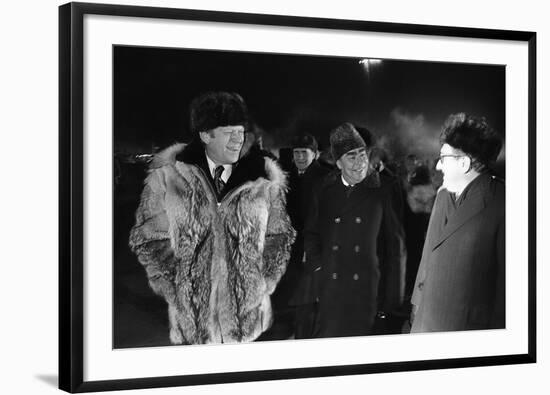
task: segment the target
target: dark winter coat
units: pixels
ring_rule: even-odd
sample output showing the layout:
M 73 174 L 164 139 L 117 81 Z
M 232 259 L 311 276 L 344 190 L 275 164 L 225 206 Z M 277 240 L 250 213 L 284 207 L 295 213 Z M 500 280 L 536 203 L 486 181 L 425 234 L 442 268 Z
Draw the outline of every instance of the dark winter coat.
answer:
M 375 317 L 378 310 L 392 311 L 398 309 L 403 301 L 404 287 L 405 253 L 402 228 L 396 217 L 388 191 L 381 187 L 377 173 L 373 173 L 362 182 L 354 186 L 348 198 L 340 174 L 332 174 L 313 200 L 312 214 L 306 223 L 305 238 L 306 258 L 307 264 L 320 278 L 321 284 L 319 310 L 319 337 L 328 337 L 371 334 Z
M 281 291 L 290 305 L 301 305 L 315 302 L 316 294 L 313 288 L 313 284 L 312 273 L 304 266 L 304 231 L 305 221 L 313 200 L 313 191 L 321 186 L 322 181 L 330 171 L 326 168 L 321 166 L 317 161 L 313 161 L 306 170 L 303 175 L 299 175 L 295 166 L 289 174 L 289 188 L 287 196 L 287 211 L 289 215 L 293 226 L 297 232 L 297 236 L 295 242 L 292 247 L 291 256 L 287 270 L 281 282 Z
M 130 246 L 145 267 L 151 288 L 168 302 L 171 342 L 175 344 L 238 342 L 254 340 L 272 324 L 272 314 L 270 297 L 286 268 L 295 234 L 285 210 L 286 177 L 273 160 L 259 156 L 249 156 L 242 158 L 234 169 L 218 204 L 207 166 L 204 151 L 200 145 L 192 144 L 186 147 L 180 144 L 171 147 L 154 157 L 136 215 L 136 223 L 130 234 Z
M 504 317 L 505 203 L 505 187 L 503 182 L 487 174 L 481 174 L 463 191 L 462 202 L 446 219 L 446 213 L 453 196 L 444 188 L 438 192 L 430 220 L 426 239 L 412 299 L 414 318 L 411 332 L 452 331 L 475 329 L 504 328 Z

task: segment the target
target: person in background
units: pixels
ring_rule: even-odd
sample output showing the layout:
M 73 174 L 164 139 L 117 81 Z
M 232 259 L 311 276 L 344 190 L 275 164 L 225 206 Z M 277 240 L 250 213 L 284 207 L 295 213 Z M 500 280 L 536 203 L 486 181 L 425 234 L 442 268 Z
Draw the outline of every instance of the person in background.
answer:
M 433 185 L 429 168 L 424 165 L 418 165 L 409 176 L 406 194 L 406 203 L 404 213 L 404 227 L 407 251 L 407 261 L 405 297 L 408 304 L 409 304 L 418 268 L 422 254 L 422 250 L 424 243 L 429 220 L 436 194 L 436 190 Z M 407 311 L 410 315 L 410 304 Z
M 448 117 L 440 133 L 441 146 L 437 169 L 443 173 L 443 185 L 438 191 L 429 222 L 426 239 L 412 297 L 411 332 L 450 331 L 505 328 L 505 183 L 489 173 L 488 167 L 497 158 L 503 143 L 501 136 L 486 123 L 485 119 L 459 113 Z
M 407 176 L 413 172 L 416 167 L 420 164 L 420 162 L 418 158 L 415 154 L 407 154 L 404 160 L 404 175 Z
M 295 338 L 309 338 L 313 336 L 313 331 L 317 309 L 318 291 L 313 272 L 309 271 L 305 265 L 304 240 L 304 224 L 312 201 L 313 191 L 318 188 L 330 170 L 322 166 L 317 162 L 318 148 L 316 139 L 311 134 L 304 134 L 293 137 L 292 143 L 293 161 L 294 165 L 289 174 L 289 190 L 287 196 L 287 210 L 293 226 L 297 232 L 296 240 L 292 248 L 291 257 L 287 271 L 280 283 L 280 289 L 276 290 L 275 301 L 280 295 L 280 304 L 291 313 L 290 320 Z
M 306 223 L 305 238 L 306 264 L 311 272 L 316 272 L 320 279 L 319 314 L 315 337 L 355 336 L 376 334 L 375 319 L 400 308 L 403 301 L 405 273 L 405 252 L 402 227 L 397 218 L 386 192 L 381 186 L 378 174 L 369 170 L 369 155 L 365 142 L 352 124 L 344 123 L 332 131 L 330 136 L 331 152 L 340 171 L 327 177 L 312 199 L 312 209 Z
M 174 344 L 192 344 L 242 342 L 256 340 L 272 324 L 272 310 L 270 297 L 286 268 L 295 234 L 285 209 L 286 177 L 275 161 L 253 152 L 241 155 L 249 114 L 244 101 L 237 93 L 211 92 L 199 96 L 191 102 L 190 125 L 196 139 L 188 145 L 176 144 L 157 154 L 151 163 L 130 237 L 130 247 L 144 267 L 152 290 L 167 302 L 170 327 L 169 340 Z
M 275 161 L 278 161 L 278 158 L 271 152 L 265 149 L 263 145 L 263 138 L 261 133 L 255 126 L 251 126 L 250 128 L 245 131 L 245 138 L 241 152 L 240 156 L 249 155 L 259 155 L 270 158 Z
M 373 146 L 370 151 L 370 156 L 371 166 L 379 175 L 382 186 L 387 189 L 388 192 L 392 201 L 392 205 L 399 221 L 403 222 L 404 218 L 405 204 L 404 202 L 405 198 L 405 190 L 400 178 L 387 166 L 388 161 L 387 154 L 383 149 L 375 146 Z

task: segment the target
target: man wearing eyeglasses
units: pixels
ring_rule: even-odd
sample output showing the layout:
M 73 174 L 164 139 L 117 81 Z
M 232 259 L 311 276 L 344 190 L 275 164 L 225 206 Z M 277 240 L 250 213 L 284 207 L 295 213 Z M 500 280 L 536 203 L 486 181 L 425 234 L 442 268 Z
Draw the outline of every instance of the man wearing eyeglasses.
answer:
M 152 162 L 130 237 L 130 246 L 145 269 L 151 289 L 167 301 L 170 327 L 170 340 L 174 344 L 225 343 L 255 340 L 270 327 L 273 318 L 270 297 L 286 268 L 295 234 L 285 209 L 286 176 L 276 162 L 254 150 L 242 156 L 245 132 L 248 126 L 248 110 L 243 100 L 238 94 L 225 92 L 212 92 L 198 96 L 191 104 L 191 129 L 196 139 L 188 145 L 178 144 L 168 148 L 156 156 Z
M 398 309 L 403 303 L 405 258 L 402 228 L 393 209 L 389 193 L 381 183 L 377 172 L 369 166 L 368 148 L 353 124 L 345 123 L 335 129 L 330 135 L 331 151 L 339 171 L 329 176 L 313 197 L 311 211 L 306 222 L 305 235 L 306 264 L 311 272 L 316 273 L 320 281 L 318 322 L 313 336 L 320 337 L 358 336 L 375 334 L 375 318 Z
M 495 161 L 502 147 L 502 137 L 482 119 L 460 113 L 449 117 L 443 127 L 441 135 L 441 149 L 436 169 L 443 173 L 443 184 L 438 192 L 430 220 L 412 298 L 413 310 L 411 318 L 412 324 L 411 332 L 450 331 L 505 328 L 504 286 L 505 272 L 505 183 L 490 174 L 489 165 Z

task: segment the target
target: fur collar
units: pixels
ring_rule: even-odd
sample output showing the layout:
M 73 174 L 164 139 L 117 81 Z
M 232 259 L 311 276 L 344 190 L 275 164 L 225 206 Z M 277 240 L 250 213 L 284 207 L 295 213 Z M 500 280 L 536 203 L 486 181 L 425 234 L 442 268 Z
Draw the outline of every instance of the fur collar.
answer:
M 238 161 L 228 182 L 227 189 L 236 187 L 248 181 L 253 181 L 259 178 L 264 178 L 268 180 L 277 187 L 286 189 L 287 185 L 287 178 L 286 174 L 280 167 L 276 161 L 264 155 L 258 150 L 251 150 Z M 203 146 L 198 141 L 194 141 L 189 144 L 177 143 L 161 151 L 155 155 L 149 167 L 152 170 L 168 165 L 172 165 L 179 161 L 191 165 L 197 166 L 206 170 L 206 174 L 210 175 L 208 170 Z
M 163 166 L 175 164 L 177 155 L 182 152 L 187 145 L 183 143 L 176 143 L 161 151 L 154 155 L 153 159 L 149 165 L 149 169 L 151 170 L 163 167 Z

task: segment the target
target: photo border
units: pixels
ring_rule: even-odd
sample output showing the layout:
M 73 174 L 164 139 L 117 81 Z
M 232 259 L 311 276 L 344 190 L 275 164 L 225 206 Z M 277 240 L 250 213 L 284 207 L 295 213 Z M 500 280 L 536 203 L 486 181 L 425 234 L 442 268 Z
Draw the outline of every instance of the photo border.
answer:
M 59 384 L 59 388 L 71 392 L 83 392 L 256 381 L 436 369 L 529 363 L 536 362 L 536 33 L 532 32 L 422 25 L 273 15 L 104 4 L 70 3 L 59 7 Z M 528 43 L 528 251 L 528 349 L 526 354 L 519 354 L 483 357 L 457 358 L 321 367 L 201 374 L 98 381 L 84 381 L 83 321 L 84 255 L 84 142 L 83 127 L 84 89 L 83 72 L 84 34 L 83 27 L 85 14 L 230 23 L 356 31 L 518 41 Z

